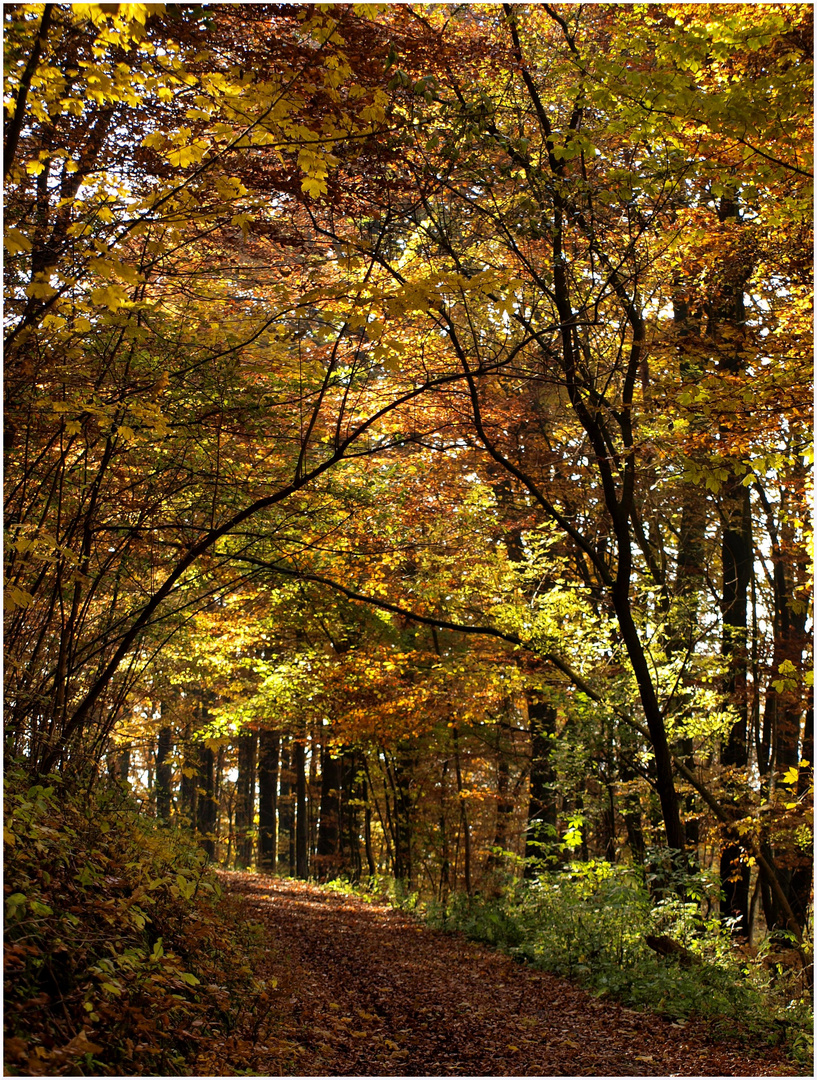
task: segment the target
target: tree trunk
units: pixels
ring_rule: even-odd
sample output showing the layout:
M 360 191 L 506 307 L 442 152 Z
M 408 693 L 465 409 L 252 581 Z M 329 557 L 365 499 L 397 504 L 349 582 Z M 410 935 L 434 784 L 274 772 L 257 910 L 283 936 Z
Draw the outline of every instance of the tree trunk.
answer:
M 722 749 L 721 760 L 723 765 L 743 770 L 748 763 L 747 634 L 748 592 L 752 568 L 751 516 L 749 490 L 732 476 L 724 491 L 723 503 L 724 519 L 722 549 L 723 587 L 723 630 L 722 653 L 728 664 L 725 691 L 739 718 L 730 730 L 726 744 Z M 739 844 L 727 844 L 722 850 L 720 858 L 720 875 L 722 892 L 721 915 L 734 921 L 732 925 L 735 933 L 749 936 L 750 870 Z
M 365 780 L 359 767 L 358 754 L 354 751 L 344 753 L 342 761 L 341 818 L 343 826 L 340 839 L 340 858 L 345 860 L 353 882 L 359 882 L 363 872 L 360 839 L 360 808 L 365 798 Z
M 320 813 L 316 857 L 316 871 L 320 881 L 337 876 L 340 868 L 340 827 L 342 771 L 342 759 L 333 755 L 325 742 L 321 749 L 321 780 Z
M 463 785 L 458 734 L 456 724 L 451 729 L 453 743 L 457 792 L 460 810 L 460 832 L 463 842 L 464 864 L 464 877 L 466 892 L 469 897 L 472 893 L 471 854 L 471 840 L 470 827 L 465 799 L 463 797 Z
M 304 738 L 296 738 L 293 744 L 293 765 L 295 776 L 296 798 L 295 827 L 295 873 L 298 878 L 305 880 L 308 876 L 308 842 L 309 838 L 307 794 L 306 758 Z
M 259 757 L 258 776 L 259 798 L 259 866 L 265 870 L 275 874 L 277 867 L 277 817 L 279 757 L 280 737 L 278 733 L 264 729 L 259 734 Z
M 528 696 L 528 711 L 531 742 L 531 758 L 528 821 L 525 850 L 525 878 L 534 878 L 540 870 L 543 860 L 546 865 L 559 861 L 556 853 L 557 833 L 557 809 L 555 791 L 555 772 L 551 760 L 551 753 L 556 733 L 556 708 L 531 691 Z
M 288 737 L 286 742 L 282 742 L 281 749 L 281 769 L 279 804 L 279 845 L 285 837 L 284 857 L 282 859 L 279 851 L 278 861 L 286 866 L 286 871 L 290 877 L 294 877 L 296 868 L 295 857 L 295 804 L 292 742 Z
M 236 788 L 235 826 L 236 838 L 236 854 L 235 863 L 237 869 L 247 869 L 252 861 L 255 788 L 257 733 L 249 731 L 238 738 L 238 774 Z
M 364 844 L 369 876 L 373 878 L 377 871 L 377 866 L 375 860 L 373 851 L 371 827 L 372 816 L 372 812 L 368 796 L 368 783 L 364 778 L 363 785 L 363 793 L 362 797 L 365 803 L 364 812 Z
M 212 749 L 202 743 L 200 751 L 199 766 L 199 790 L 197 804 L 197 831 L 201 837 L 202 846 L 211 860 L 215 857 L 215 830 L 217 815 L 214 768 L 215 764 L 215 757 Z
M 111 779 L 126 783 L 128 782 L 130 768 L 130 746 L 120 748 L 110 759 L 109 772 Z
M 602 803 L 599 816 L 598 841 L 598 846 L 601 857 L 611 863 L 615 862 L 616 849 L 615 840 L 615 801 L 613 784 L 606 780 L 602 787 Z
M 722 654 L 728 666 L 724 689 L 737 717 L 721 753 L 722 765 L 744 770 L 748 763 L 748 707 L 747 688 L 748 662 L 747 635 L 748 597 L 753 568 L 753 545 L 750 494 L 739 472 L 732 471 L 722 490 L 720 502 L 722 521 Z M 720 865 L 721 885 L 724 898 L 721 904 L 722 915 L 736 920 L 733 925 L 734 932 L 749 936 L 750 871 L 739 844 L 729 843 L 721 852 Z M 745 324 L 744 289 L 751 273 L 751 266 L 736 262 L 723 267 L 718 299 L 709 309 L 707 335 L 717 342 L 720 323 L 726 323 L 734 334 L 743 335 Z M 726 347 L 719 367 L 733 377 L 745 371 L 739 348 Z M 727 194 L 721 199 L 718 214 L 721 223 L 739 221 L 739 208 L 736 198 Z
M 171 726 L 164 726 L 159 730 L 156 760 L 156 799 L 157 817 L 166 822 L 170 821 L 172 798 L 172 766 L 168 760 L 172 753 L 173 732 Z
M 748 761 L 747 734 L 747 672 L 748 668 L 747 631 L 748 593 L 753 561 L 750 497 L 748 488 L 733 477 L 725 487 L 723 497 L 724 520 L 722 546 L 723 590 L 722 596 L 723 624 L 722 653 L 728 665 L 725 690 L 739 717 L 729 732 L 728 741 L 722 752 L 722 764 L 744 768 Z
M 449 760 L 446 756 L 442 763 L 440 786 L 440 802 L 439 821 L 441 866 L 440 871 L 440 883 L 438 898 L 441 903 L 445 903 L 451 888 L 450 873 L 450 860 L 448 827 L 446 809 L 447 781 L 449 766 Z
M 198 748 L 192 741 L 192 725 L 189 719 L 184 724 L 182 739 L 182 773 L 180 785 L 180 806 L 183 823 L 190 829 L 195 828 L 197 820 L 198 786 Z
M 661 807 L 668 848 L 674 852 L 684 852 L 686 840 L 674 780 L 672 758 L 669 749 L 663 715 L 647 660 L 633 616 L 628 597 L 623 595 L 617 583 L 615 590 L 615 609 L 618 616 L 621 636 L 626 648 L 638 686 L 654 755 L 655 785 Z
M 624 794 L 622 814 L 627 834 L 627 841 L 633 863 L 638 866 L 644 866 L 646 849 L 642 823 L 642 813 L 641 802 L 638 794 L 631 791 Z M 637 779 L 637 775 L 630 764 L 626 760 L 622 759 L 619 766 L 619 771 L 622 782 L 631 783 Z
M 509 758 L 512 748 L 512 726 L 510 721 L 513 705 L 510 700 L 506 700 L 503 704 L 501 713 L 497 721 L 495 730 L 496 740 L 496 812 L 493 844 L 488 856 L 486 868 L 489 874 L 496 872 L 501 873 L 507 870 L 508 858 L 505 853 L 510 849 L 512 842 L 512 830 L 515 802 L 510 789 L 510 779 Z

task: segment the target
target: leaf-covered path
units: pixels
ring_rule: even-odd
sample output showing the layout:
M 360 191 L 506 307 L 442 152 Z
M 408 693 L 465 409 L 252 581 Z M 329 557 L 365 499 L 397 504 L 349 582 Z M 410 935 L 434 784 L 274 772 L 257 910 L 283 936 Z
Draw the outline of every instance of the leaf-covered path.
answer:
M 222 876 L 232 894 L 240 896 L 244 919 L 264 927 L 258 934 L 258 975 L 278 980 L 270 1015 L 256 1018 L 256 1036 L 234 1042 L 245 1065 L 260 1075 L 517 1076 L 638 1076 L 791 1075 L 795 1072 L 776 1052 L 749 1052 L 708 1039 L 704 1026 L 691 1022 L 682 1026 L 596 999 L 564 980 L 529 968 L 460 937 L 431 931 L 401 912 L 298 882 L 233 872 Z M 201 1060 L 211 1076 L 231 1072 L 225 1059 Z

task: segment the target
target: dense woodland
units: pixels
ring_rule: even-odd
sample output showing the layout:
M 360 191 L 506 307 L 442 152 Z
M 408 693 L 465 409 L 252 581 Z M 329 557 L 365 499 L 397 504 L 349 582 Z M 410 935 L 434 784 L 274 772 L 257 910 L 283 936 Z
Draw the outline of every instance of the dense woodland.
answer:
M 580 863 L 642 869 L 654 898 L 696 877 L 712 882 L 704 905 L 740 942 L 778 933 L 807 961 L 812 897 L 812 713 L 809 533 L 812 323 L 812 5 L 5 4 L 5 755 L 24 785 L 50 774 L 69 791 L 93 791 L 126 779 L 143 816 L 195 831 L 206 856 L 226 866 L 322 880 L 392 880 L 398 897 L 499 896 L 509 883 L 565 873 Z

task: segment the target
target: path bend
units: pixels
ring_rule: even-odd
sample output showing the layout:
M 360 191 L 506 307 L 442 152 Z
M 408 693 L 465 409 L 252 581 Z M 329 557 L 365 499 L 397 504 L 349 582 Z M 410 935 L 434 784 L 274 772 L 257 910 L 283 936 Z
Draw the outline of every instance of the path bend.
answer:
M 260 925 L 257 974 L 278 981 L 269 1016 L 255 1021 L 254 1035 L 239 1045 L 253 1073 L 268 1076 L 783 1076 L 797 1073 L 778 1051 L 712 1042 L 703 1023 L 673 1024 L 662 1018 L 598 999 L 566 980 L 530 968 L 462 937 L 430 930 L 400 911 L 297 881 L 252 874 L 224 873 L 221 877 L 247 920 Z M 213 1075 L 221 1075 L 217 1061 L 203 1062 Z

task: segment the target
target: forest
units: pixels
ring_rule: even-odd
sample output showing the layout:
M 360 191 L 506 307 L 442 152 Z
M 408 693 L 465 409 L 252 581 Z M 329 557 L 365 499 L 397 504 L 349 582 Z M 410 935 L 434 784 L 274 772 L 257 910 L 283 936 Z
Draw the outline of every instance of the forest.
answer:
M 385 900 L 436 930 L 454 930 L 607 995 L 678 1019 L 726 1015 L 800 1065 L 811 1060 L 813 719 L 811 616 L 813 7 L 809 4 L 46 4 L 4 4 L 4 695 L 7 1075 L 218 1074 L 220 1058 L 195 1055 L 233 1040 L 223 1069 L 299 1075 L 298 1065 L 241 1058 L 265 1014 L 285 1015 L 276 975 L 253 967 L 262 930 L 242 917 L 238 893 L 273 878 L 300 895 Z M 370 1074 L 410 1069 L 397 1050 Z

